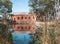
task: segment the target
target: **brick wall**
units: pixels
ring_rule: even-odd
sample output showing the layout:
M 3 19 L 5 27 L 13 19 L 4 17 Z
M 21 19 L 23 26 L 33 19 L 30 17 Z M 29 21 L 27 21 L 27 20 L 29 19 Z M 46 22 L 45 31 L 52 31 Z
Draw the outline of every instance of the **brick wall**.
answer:
M 20 14 L 16 15 L 13 15 L 12 17 L 12 21 L 21 22 L 35 22 L 36 20 L 36 16 L 31 14 L 25 15 Z

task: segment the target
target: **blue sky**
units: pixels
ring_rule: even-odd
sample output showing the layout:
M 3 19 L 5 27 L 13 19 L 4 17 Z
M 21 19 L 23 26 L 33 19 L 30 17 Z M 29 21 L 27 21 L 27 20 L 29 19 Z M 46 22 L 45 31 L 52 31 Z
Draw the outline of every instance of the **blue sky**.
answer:
M 11 0 L 11 1 L 13 4 L 12 12 L 28 12 L 29 11 L 28 0 Z

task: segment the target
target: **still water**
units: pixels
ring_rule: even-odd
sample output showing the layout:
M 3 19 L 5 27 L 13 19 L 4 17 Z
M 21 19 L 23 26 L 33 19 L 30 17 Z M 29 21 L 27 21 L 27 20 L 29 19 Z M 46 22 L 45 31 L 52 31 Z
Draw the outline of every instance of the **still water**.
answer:
M 14 24 L 14 25 L 10 25 L 9 28 L 6 30 L 6 29 L 4 29 L 0 31 L 1 35 L 3 31 L 3 35 L 5 35 L 9 37 L 7 39 L 10 41 L 11 44 L 28 44 L 33 41 L 32 40 L 33 38 L 31 38 L 31 33 L 33 37 L 36 29 L 36 25 L 35 24 Z M 6 28 L 5 26 L 1 28 Z M 4 38 L 4 36 L 2 36 Z M 12 38 L 10 39 L 10 38 Z M 7 30 L 8 30 L 8 31 Z M 11 41 L 10 40 L 11 40 Z M 12 43 L 11 42 L 12 42 Z
M 27 32 L 26 34 L 14 33 L 13 31 L 12 36 L 13 44 L 28 44 L 30 43 L 28 42 L 33 40 L 31 39 L 29 34 Z

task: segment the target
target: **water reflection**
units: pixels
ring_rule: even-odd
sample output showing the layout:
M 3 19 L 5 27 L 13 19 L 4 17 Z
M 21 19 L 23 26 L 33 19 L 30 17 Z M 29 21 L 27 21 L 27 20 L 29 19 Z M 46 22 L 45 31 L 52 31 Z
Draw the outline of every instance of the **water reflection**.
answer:
M 27 33 L 23 34 L 14 32 L 12 34 L 13 43 L 16 44 L 29 44 L 30 40 L 31 41 L 33 40 L 31 39 L 29 34 Z
M 12 25 L 13 32 L 14 31 L 19 31 L 25 33 L 23 32 L 35 33 L 36 26 L 34 25 L 36 24 L 14 24 L 16 25 Z
M 11 34 L 8 30 L 8 26 L 3 24 L 0 24 L 0 44 L 13 44 L 11 36 Z
M 29 44 L 29 42 L 32 42 L 32 39 L 30 34 L 34 35 L 36 28 L 35 24 L 19 24 L 7 25 L 9 26 L 2 24 L 0 26 L 0 44 Z
M 29 34 L 33 34 L 34 35 L 36 28 L 35 24 L 16 24 L 12 25 L 12 29 L 14 31 L 10 34 L 12 34 L 12 39 L 14 44 L 30 44 L 28 43 L 32 41 L 32 39 L 30 36 L 32 36 Z

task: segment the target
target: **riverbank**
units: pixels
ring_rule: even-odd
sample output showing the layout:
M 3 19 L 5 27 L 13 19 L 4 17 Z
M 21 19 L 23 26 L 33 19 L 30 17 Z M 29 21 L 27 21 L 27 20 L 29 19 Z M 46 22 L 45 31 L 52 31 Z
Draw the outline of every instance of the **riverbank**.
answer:
M 36 26 L 39 26 L 47 24 L 48 25 L 53 25 L 57 23 L 55 22 L 36 22 Z

